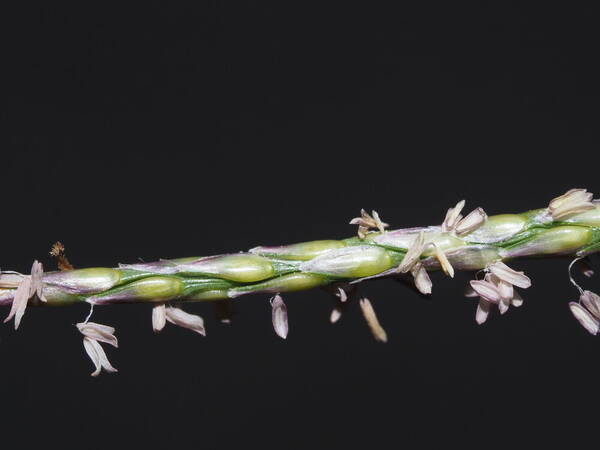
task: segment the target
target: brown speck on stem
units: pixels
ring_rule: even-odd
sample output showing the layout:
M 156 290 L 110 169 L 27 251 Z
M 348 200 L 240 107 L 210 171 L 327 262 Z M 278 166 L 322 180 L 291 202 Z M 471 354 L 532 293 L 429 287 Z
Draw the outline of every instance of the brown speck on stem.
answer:
M 51 248 L 50 255 L 57 258 L 57 263 L 59 270 L 64 271 L 74 270 L 74 267 L 68 260 L 65 253 L 65 248 L 63 244 L 58 240 Z

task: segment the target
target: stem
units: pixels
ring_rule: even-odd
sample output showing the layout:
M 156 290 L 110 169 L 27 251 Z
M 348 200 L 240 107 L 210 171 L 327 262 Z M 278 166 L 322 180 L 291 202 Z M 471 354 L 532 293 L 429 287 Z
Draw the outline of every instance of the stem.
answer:
M 272 247 L 256 247 L 244 253 L 198 258 L 194 257 L 120 266 L 116 268 L 89 268 L 45 273 L 43 277 L 43 295 L 48 301 L 44 304 L 35 296 L 30 301 L 31 305 L 61 306 L 81 302 L 94 304 L 183 302 L 223 300 L 249 294 L 306 290 L 336 282 L 355 282 L 361 279 L 393 274 L 419 233 L 423 232 L 427 244 L 419 260 L 427 271 L 440 270 L 440 261 L 434 251 L 434 246 L 442 251 L 456 270 L 479 270 L 496 261 L 505 261 L 521 257 L 565 255 L 585 255 L 600 250 L 600 204 L 595 200 L 593 208 L 555 221 L 547 208 L 529 211 L 519 214 L 503 214 L 489 217 L 481 227 L 460 236 L 455 230 L 445 231 L 439 226 L 367 233 L 363 238 L 355 237 L 339 240 L 324 240 Z M 17 286 L 7 286 L 7 281 L 0 291 L 0 305 L 11 305 Z M 14 273 L 3 272 L 1 276 L 7 280 L 9 275 L 15 277 Z

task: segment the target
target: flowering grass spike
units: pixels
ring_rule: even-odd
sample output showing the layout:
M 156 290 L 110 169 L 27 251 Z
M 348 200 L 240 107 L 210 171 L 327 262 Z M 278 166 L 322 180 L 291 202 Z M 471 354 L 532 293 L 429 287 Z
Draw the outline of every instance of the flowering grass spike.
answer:
M 114 328 L 88 321 L 95 306 L 131 303 L 148 303 L 152 305 L 151 326 L 156 334 L 169 323 L 206 335 L 205 319 L 180 308 L 183 303 L 214 302 L 222 324 L 231 321 L 231 305 L 246 295 L 255 294 L 269 297 L 273 328 L 279 337 L 286 339 L 289 334 L 288 309 L 281 294 L 320 287 L 329 293 L 334 304 L 328 320 L 337 323 L 349 308 L 360 308 L 375 339 L 386 343 L 388 335 L 381 325 L 372 302 L 356 293 L 363 281 L 387 277 L 404 279 L 425 296 L 434 291 L 430 272 L 441 271 L 452 278 L 456 270 L 474 273 L 464 296 L 478 300 L 474 318 L 479 325 L 485 323 L 496 308 L 501 315 L 524 303 L 519 290 L 532 287 L 531 278 L 517 269 L 519 257 L 570 256 L 569 279 L 579 292 L 579 299 L 568 304 L 572 314 L 586 330 L 595 335 L 600 331 L 600 297 L 576 284 L 571 272 L 577 263 L 587 278 L 595 274 L 587 260 L 588 255 L 600 251 L 600 203 L 585 189 L 573 189 L 551 200 L 546 207 L 515 214 L 489 215 L 479 206 L 463 217 L 464 199 L 448 209 L 441 225 L 390 230 L 375 210 L 370 215 L 364 210 L 349 223 L 358 226 L 357 235 L 344 239 L 330 239 L 275 246 L 257 246 L 245 252 L 204 257 L 190 257 L 135 264 L 122 264 L 114 268 L 99 267 L 75 269 L 66 258 L 64 246 L 57 241 L 50 252 L 58 261 L 58 271 L 44 272 L 42 264 L 35 259 L 28 275 L 8 270 L 0 272 L 0 305 L 10 308 L 5 322 L 14 320 L 15 330 L 21 325 L 28 307 L 67 306 L 84 302 L 92 308 L 89 316 L 76 326 L 83 337 L 84 348 L 95 366 L 94 377 L 102 371 L 116 372 L 100 343 L 118 346 Z

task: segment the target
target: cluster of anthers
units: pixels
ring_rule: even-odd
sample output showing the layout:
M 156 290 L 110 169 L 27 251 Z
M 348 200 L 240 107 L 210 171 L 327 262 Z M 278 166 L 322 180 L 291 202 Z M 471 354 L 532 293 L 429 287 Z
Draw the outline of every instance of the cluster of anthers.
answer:
M 386 228 L 390 226 L 386 223 L 382 222 L 377 211 L 373 210 L 371 216 L 363 209 L 361 209 L 361 216 L 354 218 L 349 223 L 353 225 L 358 225 L 358 229 L 357 234 L 360 239 L 364 239 L 367 235 L 370 229 L 376 229 L 380 232 L 384 232 Z
M 15 331 L 18 328 L 30 299 L 36 296 L 40 301 L 45 302 L 47 301 L 43 294 L 43 285 L 42 281 L 43 273 L 43 265 L 36 260 L 33 264 L 30 275 L 25 275 L 15 272 L 3 272 L 0 288 L 16 288 L 15 294 L 11 306 L 9 314 L 4 321 L 4 324 L 14 318 Z
M 425 240 L 425 232 L 421 231 L 414 238 L 400 264 L 396 267 L 374 276 L 361 278 L 350 283 L 355 284 L 365 280 L 387 276 L 395 276 L 411 272 L 416 288 L 423 294 L 432 294 L 432 282 L 426 269 L 421 261 L 421 257 L 425 251 L 431 249 L 446 276 L 454 277 L 454 269 L 444 252 L 434 242 Z M 481 227 L 487 221 L 487 215 L 481 207 L 476 208 L 464 217 L 461 213 L 465 205 L 465 200 L 461 200 L 453 207 L 449 208 L 441 226 L 441 231 L 456 236 L 461 236 L 469 233 Z M 360 217 L 352 219 L 349 224 L 359 224 L 358 235 L 359 239 L 365 239 L 370 229 L 376 229 L 383 234 L 388 224 L 383 223 L 375 210 L 372 218 L 362 209 Z M 332 322 L 336 321 L 339 316 L 339 308 L 332 313 Z M 492 301 L 482 296 L 482 301 L 487 303 Z M 365 313 L 365 317 L 370 324 L 370 321 Z
M 467 216 L 463 217 L 461 213 L 465 205 L 465 200 L 461 200 L 455 207 L 449 208 L 441 227 L 443 232 L 450 232 L 460 236 L 467 234 L 477 229 L 484 224 L 487 219 L 487 215 L 483 209 L 479 207 L 470 212 Z
M 83 342 L 85 350 L 95 366 L 95 371 L 90 375 L 95 376 L 99 375 L 102 369 L 112 373 L 118 371 L 109 362 L 100 342 L 107 343 L 117 348 L 119 343 L 114 335 L 115 329 L 112 327 L 88 321 L 93 311 L 93 305 L 89 317 L 83 322 L 75 325 L 83 336 Z M 158 333 L 163 329 L 167 321 L 175 325 L 192 330 L 205 337 L 206 333 L 202 317 L 188 313 L 178 308 L 162 304 L 153 307 L 152 314 L 152 324 L 154 332 Z
M 469 298 L 479 298 L 475 319 L 478 324 L 483 324 L 487 319 L 493 307 L 497 304 L 500 314 L 506 313 L 510 306 L 519 307 L 523 304 L 523 300 L 516 288 L 528 289 L 531 285 L 531 280 L 521 271 L 514 270 L 500 260 L 488 264 L 483 270 L 484 276 L 482 280 L 471 280 L 464 295 Z M 445 254 L 432 242 L 425 241 L 425 232 L 420 232 L 409 247 L 399 266 L 380 274 L 355 280 L 352 284 L 368 279 L 392 275 L 411 273 L 416 287 L 422 294 L 431 294 L 432 282 L 427 271 L 421 262 L 421 256 L 428 247 L 433 247 L 434 254 L 445 274 L 453 278 L 454 270 Z M 584 290 L 576 283 L 571 275 L 571 270 L 574 263 L 579 262 L 583 265 L 582 273 L 589 278 L 595 274 L 583 256 L 573 260 L 569 266 L 569 277 L 580 293 L 579 301 L 569 303 L 570 308 L 573 314 L 586 330 L 595 335 L 600 333 L 600 296 L 590 291 Z M 546 221 L 559 221 L 579 213 L 594 209 L 593 194 L 584 189 L 571 189 L 564 194 L 551 200 L 543 215 Z M 466 202 L 462 200 L 449 209 L 441 226 L 441 231 L 460 237 L 479 229 L 487 221 L 487 214 L 479 206 L 464 217 L 461 214 Z M 364 239 L 371 228 L 383 234 L 388 224 L 383 223 L 375 210 L 371 217 L 363 209 L 359 218 L 351 219 L 350 224 L 359 224 L 358 235 L 359 239 Z M 337 306 L 332 313 L 331 322 L 338 321 L 341 311 Z M 369 315 L 376 316 L 371 306 Z M 344 292 L 343 301 L 348 297 Z
M 493 305 L 497 305 L 500 313 L 503 314 L 509 309 L 509 306 L 520 307 L 523 303 L 523 299 L 515 288 L 516 287 L 525 289 L 531 286 L 531 280 L 523 272 L 515 271 L 502 262 L 498 261 L 488 265 L 484 270 L 485 275 L 483 280 L 471 280 L 465 296 L 468 297 L 478 297 L 480 298 L 476 313 L 476 322 L 480 324 L 484 323 L 487 319 Z
M 43 294 L 42 286 L 43 267 L 40 262 L 34 261 L 30 275 L 25 275 L 15 272 L 3 272 L 0 284 L 0 288 L 16 288 L 15 294 L 9 314 L 4 321 L 6 323 L 14 318 L 14 324 L 15 330 L 19 328 L 22 318 L 31 299 L 38 299 L 43 302 L 47 301 Z M 93 303 L 90 313 L 84 321 L 75 325 L 83 337 L 84 349 L 94 364 L 95 370 L 91 376 L 98 376 L 102 369 L 112 373 L 118 371 L 110 363 L 100 343 L 106 343 L 118 348 L 118 341 L 114 335 L 115 329 L 109 326 L 89 321 L 93 311 Z M 167 321 L 175 325 L 192 330 L 204 336 L 206 335 L 203 318 L 197 315 L 190 314 L 178 308 L 161 304 L 153 308 L 152 315 L 152 323 L 154 331 L 158 333 L 163 329 Z M 54 257 L 56 248 L 55 244 L 51 253 Z M 64 257 L 63 262 L 68 260 Z
M 582 273 L 588 278 L 593 276 L 594 272 L 582 256 L 573 260 L 569 266 L 569 277 L 571 282 L 578 290 L 580 295 L 578 301 L 569 303 L 570 310 L 574 316 L 587 331 L 593 335 L 597 335 L 600 331 L 600 297 L 595 293 L 580 287 L 575 281 L 572 276 L 571 270 L 575 263 L 582 263 Z
M 589 278 L 595 273 L 587 263 L 585 254 L 574 259 L 568 267 L 569 278 L 571 282 L 578 290 L 580 295 L 578 301 L 569 303 L 570 310 L 574 316 L 587 331 L 594 335 L 598 334 L 600 330 L 600 297 L 596 294 L 580 287 L 575 281 L 571 272 L 574 265 L 579 262 L 582 266 L 582 273 Z M 561 220 L 573 214 L 581 213 L 595 208 L 593 201 L 593 194 L 584 189 L 571 189 L 564 194 L 552 200 L 548 207 L 548 214 L 555 220 Z
M 593 198 L 593 193 L 589 193 L 586 189 L 576 188 L 568 191 L 564 194 L 551 200 L 547 209 L 553 220 L 558 221 L 575 214 L 581 213 L 596 208 L 592 202 Z

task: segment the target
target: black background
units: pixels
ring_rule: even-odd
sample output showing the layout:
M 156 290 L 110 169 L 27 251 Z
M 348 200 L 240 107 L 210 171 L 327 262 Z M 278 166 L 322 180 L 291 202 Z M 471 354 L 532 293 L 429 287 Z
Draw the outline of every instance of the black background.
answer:
M 573 186 L 598 191 L 597 146 L 598 57 L 595 11 L 574 4 L 459 2 L 276 2 L 174 2 L 34 4 L 2 9 L 2 184 L 1 268 L 27 272 L 34 257 L 55 268 L 47 253 L 54 240 L 62 240 L 75 266 L 112 266 L 119 262 L 232 252 L 258 245 L 347 237 L 356 231 L 346 222 L 362 208 L 376 209 L 393 228 L 441 223 L 446 209 L 462 198 L 492 214 L 538 208 Z M 86 448 L 411 448 L 432 445 L 537 443 L 596 439 L 600 344 L 575 322 L 566 305 L 577 294 L 567 279 L 567 260 L 516 261 L 534 280 L 523 307 L 478 327 L 474 322 L 475 303 L 461 295 L 471 274 L 459 273 L 453 281 L 435 273 L 433 297 L 425 299 L 391 280 L 362 285 L 362 292 L 372 300 L 391 341 L 385 345 L 374 342 L 355 303 L 334 327 L 327 322 L 332 302 L 321 290 L 286 295 L 291 331 L 285 343 L 272 332 L 268 297 L 242 297 L 231 326 L 217 323 L 210 304 L 193 304 L 185 308 L 206 318 L 207 338 L 173 327 L 153 336 L 148 305 L 97 308 L 93 320 L 116 326 L 121 348 L 107 351 L 119 374 L 90 378 L 91 367 L 74 324 L 86 317 L 87 307 L 28 310 L 18 333 L 7 323 L 0 330 L 0 426 L 5 446 L 55 445 Z M 595 278 L 585 282 L 587 288 L 600 290 Z

